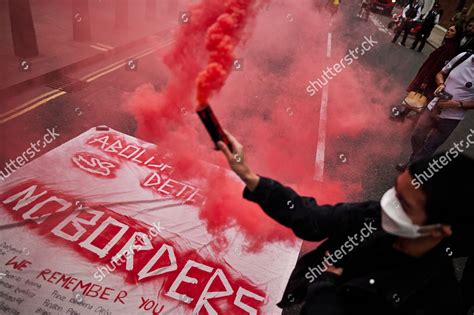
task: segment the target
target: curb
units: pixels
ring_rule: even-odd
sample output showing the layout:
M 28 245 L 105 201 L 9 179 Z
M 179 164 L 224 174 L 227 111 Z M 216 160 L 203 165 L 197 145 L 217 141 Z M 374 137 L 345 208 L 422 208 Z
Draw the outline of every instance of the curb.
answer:
M 20 93 L 25 90 L 36 86 L 42 85 L 47 82 L 58 78 L 77 69 L 85 67 L 97 62 L 104 60 L 109 57 L 120 53 L 131 48 L 142 45 L 155 36 L 161 36 L 165 35 L 175 28 L 174 27 L 170 27 L 157 32 L 135 40 L 126 44 L 118 46 L 111 50 L 98 53 L 87 58 L 75 62 L 57 69 L 55 69 L 32 78 L 12 85 L 2 89 L 0 89 L 0 100 L 11 94 Z
M 427 44 L 436 49 L 440 47 L 441 45 L 441 43 L 434 43 L 432 39 L 431 41 L 429 37 L 426 42 Z M 444 33 L 448 30 L 447 29 L 443 27 L 438 24 L 433 28 L 440 30 Z

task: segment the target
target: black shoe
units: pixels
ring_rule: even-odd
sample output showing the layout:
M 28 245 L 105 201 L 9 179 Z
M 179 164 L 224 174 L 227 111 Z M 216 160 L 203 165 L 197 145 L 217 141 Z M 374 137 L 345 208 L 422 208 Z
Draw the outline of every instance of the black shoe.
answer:
M 416 51 L 420 53 L 423 51 L 419 49 Z
M 392 121 L 395 122 L 404 123 L 405 119 L 405 116 L 402 115 L 398 116 L 394 116 L 392 115 L 388 118 Z
M 401 46 L 405 47 L 405 43 L 399 42 L 398 44 Z
M 397 164 L 395 168 L 400 172 L 404 172 L 407 168 L 408 167 L 408 163 L 401 163 Z
M 416 48 L 413 46 L 411 46 L 410 49 L 413 50 Z

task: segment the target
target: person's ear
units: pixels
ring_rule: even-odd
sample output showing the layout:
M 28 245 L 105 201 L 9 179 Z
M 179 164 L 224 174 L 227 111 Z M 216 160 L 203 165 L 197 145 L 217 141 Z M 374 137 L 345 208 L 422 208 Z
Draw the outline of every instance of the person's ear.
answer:
M 440 227 L 435 229 L 431 230 L 430 235 L 431 237 L 436 238 L 444 238 L 449 237 L 452 235 L 452 231 L 451 226 L 447 225 L 441 225 Z
M 453 232 L 452 233 L 452 229 L 450 225 L 443 225 L 445 224 L 442 225 L 440 230 L 441 230 L 444 237 L 448 237 L 452 236 Z

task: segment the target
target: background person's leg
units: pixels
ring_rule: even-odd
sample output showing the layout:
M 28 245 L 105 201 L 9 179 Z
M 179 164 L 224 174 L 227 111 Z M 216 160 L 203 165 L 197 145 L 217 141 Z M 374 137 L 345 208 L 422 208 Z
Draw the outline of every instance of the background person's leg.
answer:
M 419 48 L 418 47 L 418 52 L 421 52 L 425 45 L 425 44 L 431 33 L 431 31 L 427 32 L 424 32 L 422 35 L 422 37 Z
M 436 121 L 433 127 L 426 137 L 426 139 L 423 144 L 421 148 L 414 154 L 410 160 L 410 163 L 417 160 L 425 158 L 429 158 L 433 156 L 437 149 L 444 143 L 454 130 L 459 123 L 459 120 L 445 119 L 441 119 L 438 121 Z
M 429 133 L 433 127 L 434 122 L 431 116 L 431 112 L 429 110 L 425 109 L 421 115 L 413 131 L 411 139 L 412 153 L 410 157 L 410 163 L 414 157 L 422 147 Z
M 418 34 L 417 32 L 415 40 L 412 45 L 411 48 L 411 49 L 415 49 L 418 44 L 420 41 L 421 40 L 422 42 L 422 36 L 419 32 Z
M 393 36 L 392 42 L 396 42 L 396 41 L 399 37 L 401 34 L 401 33 L 403 30 L 406 23 L 407 22 L 402 22 L 398 29 L 397 30 L 394 37 Z
M 403 37 L 401 43 L 404 47 L 406 42 L 406 41 L 411 28 L 412 28 L 412 23 L 410 22 L 406 22 L 405 24 Z

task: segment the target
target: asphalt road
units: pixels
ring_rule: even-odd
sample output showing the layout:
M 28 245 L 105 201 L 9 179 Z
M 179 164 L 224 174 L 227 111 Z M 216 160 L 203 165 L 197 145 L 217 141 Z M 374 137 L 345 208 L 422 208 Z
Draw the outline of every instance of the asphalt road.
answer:
M 92 79 L 87 85 L 73 92 L 59 95 L 47 86 L 35 87 L 21 94 L 3 101 L 0 119 L 0 137 L 2 141 L 0 149 L 0 165 L 4 166 L 7 161 L 18 156 L 33 142 L 43 137 L 47 130 L 54 128 L 60 135 L 57 139 L 42 150 L 41 155 L 64 143 L 90 128 L 104 124 L 125 133 L 135 135 L 136 124 L 132 116 L 127 113 L 119 106 L 104 106 L 104 104 L 120 104 L 126 95 L 142 84 L 151 82 L 158 90 L 166 83 L 167 77 L 160 57 L 169 45 L 170 38 L 158 38 L 153 43 L 140 49 L 133 49 L 113 58 L 80 70 L 69 76 L 74 79 Z M 382 26 L 387 24 L 390 19 L 374 14 L 368 22 L 364 22 L 356 17 L 357 7 L 354 3 L 344 3 L 334 22 L 321 30 L 332 34 L 332 45 L 336 48 L 340 44 L 350 47 L 359 45 L 361 38 L 372 33 L 379 43 L 370 54 L 370 58 L 364 58 L 360 64 L 367 70 L 376 69 L 397 86 L 406 86 L 416 73 L 418 68 L 433 48 L 427 46 L 422 54 L 391 43 L 391 34 L 386 32 Z M 387 104 L 387 119 L 379 122 L 382 126 L 392 124 L 393 136 L 380 146 L 396 144 L 402 148 L 398 155 L 370 161 L 371 167 L 357 180 L 363 189 L 363 193 L 354 197 L 359 200 L 370 199 L 380 199 L 381 195 L 392 185 L 397 172 L 394 167 L 396 163 L 404 161 L 410 153 L 410 135 L 413 127 L 409 121 L 402 125 L 388 120 L 391 104 Z M 328 154 L 347 151 L 357 145 L 363 146 L 371 140 L 369 136 L 358 139 L 343 139 L 325 144 Z M 463 140 L 474 125 L 474 114 L 472 111 L 440 149 L 449 149 L 455 141 Z M 56 97 L 33 108 L 28 104 L 19 109 L 8 112 L 38 96 L 47 93 Z M 331 110 L 332 101 L 335 90 L 330 86 L 328 92 L 329 98 L 328 103 L 327 124 L 331 126 L 331 118 L 338 114 Z M 145 55 L 138 59 L 137 67 L 132 70 L 123 61 L 141 52 Z M 322 104 L 321 94 L 315 100 L 315 104 Z M 474 157 L 474 150 L 472 147 L 465 152 Z M 351 158 L 357 159 L 356 153 L 348 152 Z M 380 89 L 390 89 L 390 86 L 380 86 Z M 147 55 L 148 47 L 155 50 Z M 330 169 L 331 161 L 325 160 Z M 338 29 L 335 25 L 345 25 Z M 359 78 L 363 81 L 363 71 Z M 117 70 L 108 72 L 112 67 Z M 285 314 L 294 314 L 293 310 Z

